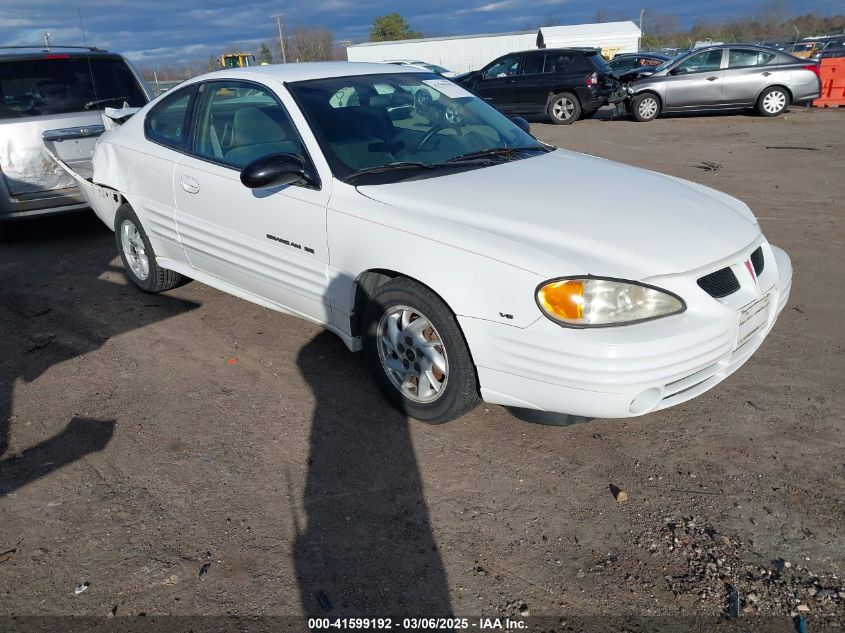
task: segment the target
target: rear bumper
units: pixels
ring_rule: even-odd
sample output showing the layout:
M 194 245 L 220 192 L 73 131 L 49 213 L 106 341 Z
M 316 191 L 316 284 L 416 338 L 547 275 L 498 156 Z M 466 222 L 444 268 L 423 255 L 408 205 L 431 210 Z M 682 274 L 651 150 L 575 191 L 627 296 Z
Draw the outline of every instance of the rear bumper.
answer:
M 805 74 L 810 76 L 805 81 L 792 84 L 788 86 L 792 93 L 792 101 L 795 103 L 802 103 L 816 99 L 821 96 L 821 81 L 815 74 L 808 71 L 804 71 Z
M 766 267 L 760 276 L 758 288 L 742 288 L 730 305 L 712 298 L 696 287 L 704 297 L 687 301 L 689 310 L 679 315 L 627 327 L 584 330 L 563 328 L 542 317 L 529 327 L 522 329 L 471 318 L 459 318 L 476 363 L 483 400 L 492 403 L 590 417 L 617 418 L 632 417 L 676 405 L 704 393 L 742 366 L 761 345 L 787 301 L 791 287 L 792 271 L 790 260 L 782 250 L 763 244 L 767 254 Z M 737 348 L 741 303 L 750 304 L 767 294 L 770 300 L 765 326 Z M 662 286 L 674 291 L 685 284 L 667 277 L 662 280 Z M 682 295 L 686 300 L 694 290 L 688 287 Z
M 585 87 L 577 90 L 583 111 L 588 111 L 595 110 L 602 107 L 608 103 L 608 99 L 613 90 L 602 88 L 597 86 L 590 88 Z
M 19 197 L 12 197 L 5 188 L 0 188 L 0 221 L 11 221 L 57 214 L 86 210 L 89 206 L 85 198 L 77 187 L 72 187 L 56 191 L 31 194 Z

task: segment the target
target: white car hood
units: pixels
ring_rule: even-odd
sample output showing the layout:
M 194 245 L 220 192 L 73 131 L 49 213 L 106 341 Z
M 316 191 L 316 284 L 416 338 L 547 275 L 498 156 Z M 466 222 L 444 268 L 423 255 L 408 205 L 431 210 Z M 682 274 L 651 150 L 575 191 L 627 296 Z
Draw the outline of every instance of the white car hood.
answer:
M 412 230 L 422 220 L 430 237 L 460 246 L 469 242 L 468 251 L 486 247 L 478 232 L 509 241 L 518 247 L 511 253 L 484 253 L 497 258 L 520 257 L 511 263 L 543 274 L 591 274 L 638 279 L 693 270 L 734 253 L 751 244 L 761 232 L 748 206 L 733 197 L 695 183 L 566 150 L 556 150 L 547 154 L 503 164 L 437 177 L 384 185 L 360 186 L 360 194 L 413 214 L 412 218 L 399 213 L 397 227 Z M 499 240 L 487 240 L 487 248 L 498 248 Z

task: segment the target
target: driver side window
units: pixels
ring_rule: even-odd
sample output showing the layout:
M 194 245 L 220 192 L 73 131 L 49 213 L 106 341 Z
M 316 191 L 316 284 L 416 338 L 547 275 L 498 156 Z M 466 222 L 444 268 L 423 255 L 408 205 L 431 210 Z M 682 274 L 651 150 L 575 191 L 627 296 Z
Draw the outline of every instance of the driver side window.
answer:
M 519 55 L 514 55 L 503 58 L 497 61 L 483 73 L 482 79 L 487 79 L 507 77 L 517 74 L 519 63 Z
M 722 49 L 716 49 L 694 54 L 676 66 L 674 70 L 674 74 L 684 74 L 719 70 L 721 65 L 722 55 Z
M 194 153 L 198 156 L 239 170 L 254 160 L 271 154 L 286 153 L 301 156 L 305 154 L 302 143 L 286 110 L 266 89 L 255 84 L 229 81 L 215 81 L 206 84 L 198 118 L 194 144 Z

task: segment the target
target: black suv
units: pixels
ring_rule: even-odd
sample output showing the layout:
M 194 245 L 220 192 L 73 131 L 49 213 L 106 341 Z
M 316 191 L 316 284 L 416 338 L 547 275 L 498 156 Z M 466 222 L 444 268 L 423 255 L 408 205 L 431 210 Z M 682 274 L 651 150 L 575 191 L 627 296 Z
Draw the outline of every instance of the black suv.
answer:
M 469 73 L 456 81 L 508 115 L 528 115 L 547 114 L 554 124 L 570 124 L 580 118 L 592 116 L 599 108 L 607 103 L 607 99 L 617 86 L 610 69 L 598 50 L 570 49 L 539 49 L 512 53 L 497 59 L 480 70 Z

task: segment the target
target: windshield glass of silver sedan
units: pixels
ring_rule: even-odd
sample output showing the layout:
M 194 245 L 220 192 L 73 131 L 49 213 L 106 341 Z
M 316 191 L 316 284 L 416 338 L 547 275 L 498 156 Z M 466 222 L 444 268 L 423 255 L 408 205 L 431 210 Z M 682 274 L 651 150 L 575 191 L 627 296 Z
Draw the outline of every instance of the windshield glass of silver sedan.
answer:
M 545 147 L 505 116 L 463 88 L 435 74 L 421 73 L 399 73 L 344 77 L 297 82 L 288 86 L 305 114 L 336 176 L 347 181 L 366 175 L 393 173 L 380 178 L 395 179 L 395 174 L 411 177 L 427 170 L 465 168 L 487 164 L 494 160 L 512 160 L 547 151 Z

